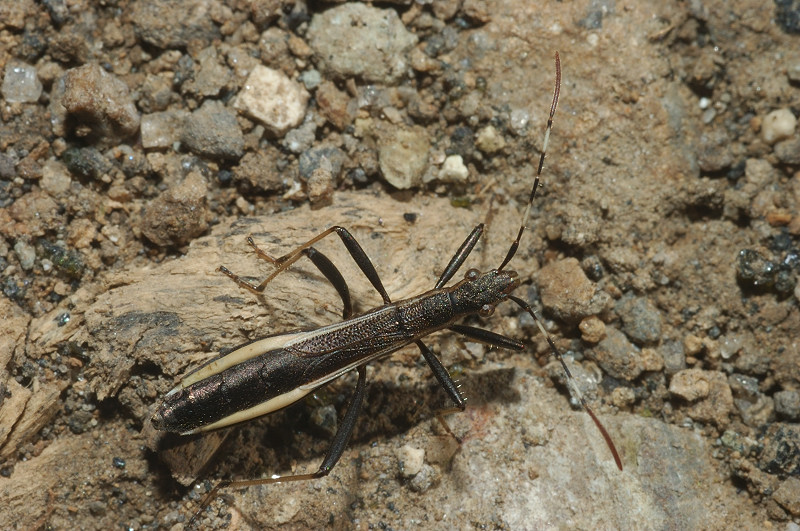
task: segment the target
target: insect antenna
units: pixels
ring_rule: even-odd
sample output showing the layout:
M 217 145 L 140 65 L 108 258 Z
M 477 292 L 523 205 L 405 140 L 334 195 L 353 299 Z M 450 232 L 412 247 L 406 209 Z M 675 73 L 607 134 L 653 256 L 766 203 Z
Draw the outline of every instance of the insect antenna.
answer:
M 589 406 L 579 388 L 560 351 L 556 346 L 552 338 L 527 302 L 511 294 L 508 298 L 514 302 L 530 314 L 543 336 L 546 340 L 552 353 L 559 361 L 567 377 L 567 381 L 569 385 L 570 391 L 580 402 L 583 408 L 589 415 L 601 433 L 614 458 L 616 464 L 620 471 L 624 469 L 618 452 L 609 434 L 604 426 Z
M 548 145 L 554 117 L 559 99 L 561 80 L 561 67 L 559 53 L 555 52 L 555 59 L 556 77 L 553 97 L 543 141 L 542 149 L 534 182 L 530 193 L 528 202 L 522 216 L 521 224 L 518 233 L 509 250 L 497 271 L 502 271 L 514 256 L 519 246 L 521 238 L 524 232 L 537 191 L 541 185 L 540 180 Z M 575 380 L 565 362 L 563 356 L 529 304 L 516 296 L 510 295 L 509 298 L 530 314 L 549 346 L 552 353 L 559 361 L 566 375 L 571 394 L 579 400 L 583 408 L 589 415 L 600 432 L 611 452 L 619 471 L 624 469 L 618 452 L 607 430 L 589 406 L 579 389 Z
M 558 102 L 561 84 L 561 66 L 559 53 L 555 52 L 555 59 L 556 75 L 554 93 L 543 141 L 542 149 L 533 186 L 532 187 L 527 205 L 522 216 L 521 223 L 518 233 L 509 250 L 505 258 L 497 270 L 501 272 L 514 256 L 519 246 L 521 238 L 526 227 L 525 226 L 529 217 L 532 205 L 536 195 L 536 192 L 540 185 L 540 179 L 543 167 L 554 117 Z

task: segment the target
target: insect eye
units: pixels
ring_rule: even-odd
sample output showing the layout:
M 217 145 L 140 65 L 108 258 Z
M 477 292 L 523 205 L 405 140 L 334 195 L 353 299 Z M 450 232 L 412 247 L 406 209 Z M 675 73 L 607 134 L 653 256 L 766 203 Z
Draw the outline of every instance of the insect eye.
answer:
M 495 306 L 490 304 L 484 304 L 479 311 L 479 315 L 484 316 L 482 317 L 487 317 L 491 316 L 494 312 L 495 308 Z
M 480 271 L 478 269 L 472 268 L 467 271 L 465 275 L 465 279 L 469 280 L 473 280 L 477 279 L 480 275 Z

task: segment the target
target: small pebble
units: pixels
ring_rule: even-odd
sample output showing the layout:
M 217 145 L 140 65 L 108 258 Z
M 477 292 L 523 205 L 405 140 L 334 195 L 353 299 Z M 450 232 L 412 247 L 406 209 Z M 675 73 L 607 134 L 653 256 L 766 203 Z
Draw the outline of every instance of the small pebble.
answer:
M 400 466 L 400 472 L 403 477 L 409 478 L 418 474 L 422 468 L 424 461 L 425 453 L 424 449 L 413 447 L 409 445 L 403 445 L 397 452 L 397 456 Z
M 13 247 L 22 268 L 27 271 L 32 269 L 35 261 L 36 255 L 34 247 L 27 243 L 21 240 L 18 240 Z
M 686 359 L 683 345 L 680 341 L 668 340 L 663 343 L 660 348 L 661 356 L 664 362 L 664 369 L 668 375 L 674 374 L 682 370 L 687 368 Z
M 771 424 L 764 430 L 758 433 L 758 440 L 763 448 L 759 456 L 759 468 L 768 473 L 786 477 L 791 476 L 800 476 L 800 425 L 776 422 Z
M 432 487 L 436 482 L 438 475 L 435 468 L 428 464 L 423 464 L 419 472 L 410 481 L 409 486 L 412 491 L 419 493 L 423 493 Z
M 528 111 L 523 109 L 514 109 L 510 115 L 510 128 L 513 133 L 519 136 L 525 135 L 530 121 L 530 115 Z
M 506 145 L 505 140 L 493 126 L 489 125 L 479 130 L 476 137 L 475 144 L 480 151 L 487 154 L 493 154 L 503 149 Z
M 313 90 L 319 86 L 322 81 L 321 75 L 318 70 L 313 69 L 311 70 L 305 71 L 298 77 L 308 91 Z
M 734 405 L 732 393 L 724 373 L 717 371 L 709 371 L 698 369 L 687 369 L 674 374 L 670 382 L 669 390 L 672 395 L 679 397 L 689 402 L 684 408 L 689 417 L 698 422 L 708 422 L 723 428 L 730 422 L 730 414 L 733 410 Z
M 67 169 L 64 164 L 56 160 L 47 160 L 42 168 L 42 177 L 40 181 L 41 187 L 53 197 L 57 197 L 61 196 L 69 191 L 72 180 Z
M 616 387 L 611 394 L 611 400 L 614 405 L 620 408 L 624 408 L 632 405 L 635 401 L 635 392 L 631 389 L 627 387 Z
M 236 99 L 234 107 L 261 123 L 277 135 L 282 136 L 290 129 L 298 126 L 304 118 L 309 98 L 309 94 L 303 86 L 293 81 L 281 72 L 259 65 L 253 69 Z
M 185 120 L 181 137 L 182 141 L 192 152 L 209 157 L 230 160 L 237 160 L 241 158 L 244 152 L 244 137 L 234 113 L 226 108 L 224 104 L 215 100 L 207 100 Z
M 638 348 L 629 342 L 625 334 L 610 326 L 606 328 L 606 337 L 594 347 L 592 357 L 604 371 L 613 377 L 629 381 L 636 379 L 644 369 L 641 354 Z
M 737 278 L 742 285 L 753 288 L 763 288 L 771 285 L 774 283 L 777 265 L 757 251 L 749 249 L 744 249 L 739 252 L 737 259 Z
M 744 424 L 751 427 L 756 428 L 766 425 L 770 419 L 774 418 L 774 401 L 769 397 L 759 393 L 755 400 L 737 398 L 733 400 Z
M 698 369 L 687 369 L 674 375 L 670 382 L 669 389 L 670 393 L 688 401 L 692 402 L 708 396 L 710 387 L 703 370 Z
M 789 420 L 794 421 L 800 420 L 800 392 L 793 390 L 784 390 L 775 393 L 773 397 L 775 405 L 775 411 L 781 416 Z
M 313 120 L 308 120 L 298 127 L 287 132 L 281 143 L 283 147 L 296 154 L 302 153 L 311 148 L 316 140 L 316 136 L 317 126 Z
M 586 317 L 599 314 L 610 299 L 607 293 L 597 290 L 596 285 L 587 278 L 576 258 L 567 258 L 546 265 L 540 270 L 537 282 L 539 289 L 543 306 L 557 317 L 568 322 L 577 322 Z
M 797 137 L 793 137 L 776 143 L 774 147 L 774 153 L 782 163 L 792 165 L 800 165 L 800 138 Z
M 615 308 L 623 323 L 622 331 L 634 342 L 639 345 L 657 344 L 661 340 L 662 323 L 661 314 L 654 304 L 644 297 L 632 297 L 628 296 L 622 298 L 616 303 Z
M 301 178 L 308 180 L 312 176 L 313 172 L 321 168 L 323 163 L 327 165 L 327 170 L 332 174 L 333 178 L 338 178 L 341 173 L 343 165 L 347 158 L 346 154 L 336 146 L 326 146 L 322 145 L 305 151 L 299 156 L 298 167 Z
M 141 220 L 141 230 L 143 235 L 153 243 L 160 246 L 181 246 L 203 233 L 208 227 L 207 215 L 208 209 L 205 199 L 207 191 L 207 184 L 204 178 L 196 171 L 191 171 L 182 182 L 164 192 L 147 205 Z
M 772 496 L 775 501 L 795 517 L 800 517 L 800 478 L 794 477 L 787 477 L 775 491 Z
M 216 23 L 218 19 L 210 14 L 210 6 L 202 0 L 171 1 L 155 0 L 141 0 L 131 4 L 125 18 L 129 17 L 137 38 L 157 48 L 168 49 L 183 49 L 199 43 L 209 43 L 213 40 L 221 37 Z
M 348 109 L 350 98 L 346 93 L 338 89 L 335 84 L 328 81 L 324 81 L 319 86 L 316 93 L 316 100 L 320 114 L 338 129 L 342 130 L 351 123 L 353 117 Z
M 381 139 L 379 150 L 379 165 L 384 179 L 397 189 L 407 189 L 421 184 L 423 174 L 428 166 L 428 154 L 430 147 L 426 131 L 421 128 L 413 128 L 409 129 L 400 129 Z
M 346 3 L 314 15 L 307 31 L 308 43 L 316 54 L 322 71 L 337 79 L 357 78 L 369 83 L 376 83 L 384 85 L 394 85 L 408 73 L 407 52 L 417 43 L 418 37 L 406 29 L 394 9 L 381 9 L 360 3 Z
M 457 182 L 461 182 L 467 179 L 469 172 L 468 168 L 464 164 L 461 155 L 449 155 L 445 160 L 438 174 L 438 180 L 449 183 Z
M 589 316 L 581 321 L 579 325 L 579 329 L 581 333 L 582 340 L 588 343 L 594 344 L 599 342 L 606 336 L 605 323 L 596 316 Z
M 763 120 L 761 132 L 762 138 L 765 142 L 771 145 L 779 141 L 790 137 L 794 134 L 797 122 L 796 118 L 790 109 L 785 108 L 773 111 L 766 115 Z
M 172 146 L 180 140 L 184 122 L 189 115 L 188 111 L 180 110 L 169 110 L 171 111 L 157 112 L 143 115 L 141 121 L 141 135 L 142 145 L 145 149 L 158 148 L 167 148 Z
M 733 373 L 728 378 L 728 382 L 735 397 L 755 401 L 759 395 L 758 381 L 756 378 L 737 373 Z
M 6 102 L 11 103 L 29 103 L 38 101 L 43 89 L 42 85 L 37 76 L 37 72 L 35 67 L 21 63 L 9 62 L 6 66 L 1 91 Z
M 122 80 L 104 70 L 98 64 L 92 63 L 66 71 L 64 78 L 64 91 L 61 102 L 68 115 L 72 117 L 73 133 L 80 137 L 91 137 L 99 143 L 106 145 L 118 143 L 138 132 L 140 123 L 139 115 L 127 86 Z
M 641 353 L 642 367 L 643 371 L 652 372 L 660 371 L 664 368 L 665 364 L 663 357 L 659 353 L 658 351 L 653 348 L 642 348 Z

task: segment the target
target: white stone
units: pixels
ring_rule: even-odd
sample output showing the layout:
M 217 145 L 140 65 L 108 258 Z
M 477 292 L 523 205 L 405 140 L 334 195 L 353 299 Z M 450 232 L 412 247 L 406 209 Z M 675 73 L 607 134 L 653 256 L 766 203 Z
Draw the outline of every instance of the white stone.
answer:
M 302 85 L 293 81 L 281 72 L 259 65 L 254 68 L 236 99 L 234 107 L 248 116 L 258 121 L 277 135 L 283 135 L 290 129 L 298 126 L 303 120 L 310 95 Z
M 476 139 L 476 145 L 481 152 L 491 154 L 495 153 L 505 147 L 505 141 L 503 137 L 491 124 L 479 130 Z
M 424 463 L 424 457 L 425 453 L 424 449 L 416 448 L 409 445 L 405 445 L 397 451 L 397 457 L 400 464 L 401 474 L 405 477 L 412 477 L 419 473 Z
M 14 250 L 17 257 L 23 270 L 32 270 L 36 256 L 34 247 L 19 239 L 14 246 Z
M 769 144 L 773 144 L 781 140 L 783 140 L 794 135 L 797 121 L 791 110 L 786 108 L 776 110 L 771 112 L 764 118 L 761 131 L 763 140 Z
M 142 116 L 140 125 L 142 146 L 146 149 L 157 148 L 168 148 L 180 140 L 183 126 L 183 122 L 189 115 L 188 111 L 179 110 L 174 111 L 168 111 L 146 114 Z
M 469 173 L 468 168 L 464 165 L 462 157 L 459 155 L 449 155 L 445 160 L 439 172 L 439 180 L 446 182 L 452 182 L 463 181 L 467 178 Z
M 42 92 L 42 84 L 38 78 L 36 68 L 32 66 L 20 63 L 9 63 L 6 67 L 2 85 L 2 94 L 6 101 L 10 103 L 23 103 L 36 102 L 39 98 Z
M 425 130 L 418 127 L 407 129 L 392 130 L 390 134 L 386 133 L 379 141 L 379 165 L 384 179 L 397 189 L 407 189 L 422 184 L 423 175 L 428 167 L 429 161 L 428 153 L 430 149 L 430 144 Z

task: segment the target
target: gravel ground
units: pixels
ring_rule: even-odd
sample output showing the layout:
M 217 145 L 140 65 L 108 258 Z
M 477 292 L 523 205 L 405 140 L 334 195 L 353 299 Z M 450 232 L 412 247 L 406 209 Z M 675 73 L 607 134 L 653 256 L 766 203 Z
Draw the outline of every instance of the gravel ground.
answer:
M 288 409 L 239 427 L 197 438 L 164 437 L 148 421 L 160 399 L 184 373 L 226 348 L 266 334 L 335 322 L 342 302 L 317 271 L 301 261 L 256 298 L 215 271 L 220 264 L 257 279 L 269 272 L 244 241 L 249 234 L 268 252 L 280 256 L 336 222 L 353 229 L 395 300 L 430 288 L 471 227 L 485 221 L 488 231 L 466 266 L 496 268 L 516 231 L 535 174 L 554 81 L 553 54 L 560 52 L 564 81 L 540 191 L 513 267 L 523 280 L 516 294 L 532 302 L 620 451 L 625 471 L 618 471 L 596 428 L 568 396 L 563 376 L 531 319 L 510 304 L 470 323 L 528 342 L 530 349 L 512 354 L 439 333 L 426 341 L 463 385 L 469 409 L 447 419 L 461 444 L 445 434 L 432 413 L 447 403 L 417 350 L 407 349 L 370 367 L 364 411 L 340 463 L 325 480 L 225 491 L 199 519 L 200 528 L 471 529 L 711 529 L 800 528 L 800 496 L 800 285 L 800 6 L 797 1 L 654 2 L 392 1 L 376 5 L 275 0 L 0 1 L 0 316 L 0 527 L 19 529 L 182 529 L 215 480 L 315 470 L 324 455 L 355 383 L 351 374 Z M 381 302 L 335 237 L 318 244 L 341 268 L 361 312 Z

